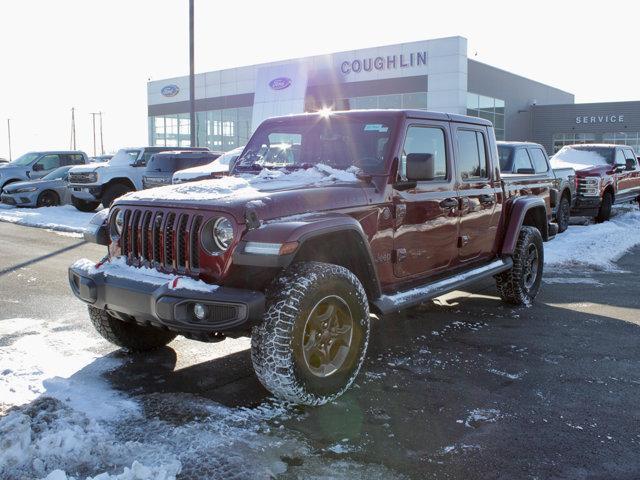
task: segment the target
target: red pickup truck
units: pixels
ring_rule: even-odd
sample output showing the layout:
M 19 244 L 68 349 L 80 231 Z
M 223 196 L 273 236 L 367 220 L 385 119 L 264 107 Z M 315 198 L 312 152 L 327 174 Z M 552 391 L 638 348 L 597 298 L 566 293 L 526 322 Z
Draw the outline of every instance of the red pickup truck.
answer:
M 551 221 L 550 182 L 502 181 L 493 127 L 489 121 L 471 117 L 421 111 L 371 111 L 297 115 L 266 120 L 257 128 L 229 177 L 135 192 L 118 199 L 107 214 L 96 217 L 86 239 L 108 245 L 108 256 L 97 265 L 87 260 L 77 261 L 69 270 L 70 285 L 76 296 L 88 304 L 90 319 L 101 334 L 116 345 L 134 350 L 147 350 L 169 344 L 178 334 L 208 342 L 251 335 L 253 367 L 261 383 L 276 396 L 300 403 L 319 405 L 336 397 L 351 385 L 364 361 L 369 336 L 370 312 L 380 316 L 406 308 L 488 277 L 495 277 L 499 296 L 512 305 L 528 305 L 537 296 L 543 271 L 543 242 L 555 237 L 557 225 Z M 291 146 L 291 154 L 270 160 L 263 154 L 274 144 Z
M 551 163 L 554 168 L 571 167 L 576 170 L 577 184 L 577 197 L 572 210 L 572 215 L 587 216 L 593 216 L 598 223 L 609 220 L 611 213 L 612 206 L 619 203 L 640 202 L 640 168 L 638 164 L 638 158 L 631 147 L 623 145 L 595 144 L 567 145 L 552 157 Z

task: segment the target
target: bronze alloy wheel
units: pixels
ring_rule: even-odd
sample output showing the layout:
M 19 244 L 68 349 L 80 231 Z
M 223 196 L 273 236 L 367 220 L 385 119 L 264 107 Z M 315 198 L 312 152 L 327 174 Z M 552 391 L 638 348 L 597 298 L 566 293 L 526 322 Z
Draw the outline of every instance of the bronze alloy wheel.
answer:
M 323 378 L 330 376 L 342 367 L 350 351 L 353 337 L 353 317 L 347 304 L 341 297 L 331 295 L 322 299 L 312 309 L 305 323 L 302 343 L 303 357 L 307 367 L 313 375 Z
M 537 248 L 535 244 L 530 244 L 527 253 L 527 255 L 524 261 L 524 285 L 527 291 L 530 290 L 535 283 L 538 275 L 538 269 L 539 257 Z

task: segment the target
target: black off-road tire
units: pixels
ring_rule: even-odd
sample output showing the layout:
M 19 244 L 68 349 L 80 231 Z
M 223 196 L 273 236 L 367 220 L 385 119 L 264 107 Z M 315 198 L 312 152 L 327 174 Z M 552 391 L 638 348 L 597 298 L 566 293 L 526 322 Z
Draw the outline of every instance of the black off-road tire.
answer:
M 543 273 L 544 258 L 543 241 L 540 232 L 537 228 L 529 226 L 522 226 L 513 256 L 513 265 L 511 269 L 495 276 L 497 289 L 502 300 L 509 304 L 523 306 L 527 306 L 531 304 L 535 298 L 539 290 Z M 532 247 L 537 250 L 537 257 L 536 274 L 535 279 L 531 285 L 527 286 L 528 272 L 527 264 Z
M 39 195 L 36 203 L 37 207 L 45 207 L 56 206 L 60 205 L 60 200 L 58 194 L 55 192 L 50 190 L 46 190 Z
M 72 195 L 71 202 L 74 207 L 80 211 L 85 212 L 91 212 L 95 210 L 100 204 L 99 202 L 86 201 L 73 196 Z
M 112 185 L 107 186 L 102 199 L 102 204 L 104 208 L 110 208 L 111 204 L 118 198 L 132 191 L 133 191 L 130 187 L 121 183 L 117 183 Z
M 600 206 L 598 214 L 595 218 L 595 223 L 602 223 L 610 219 L 613 202 L 613 197 L 610 191 L 606 191 L 603 196 Z
M 369 307 L 365 290 L 356 276 L 346 268 L 332 264 L 313 262 L 295 263 L 275 279 L 267 293 L 267 306 L 263 322 L 252 330 L 251 352 L 253 367 L 258 378 L 265 388 L 277 397 L 297 403 L 309 405 L 321 405 L 333 400 L 346 391 L 354 381 L 365 359 L 370 329 Z M 303 354 L 303 342 L 305 338 L 305 326 L 313 311 L 328 297 L 347 305 L 352 321 L 350 345 L 342 365 L 334 372 L 322 377 L 314 374 Z
M 114 317 L 104 310 L 99 309 L 92 306 L 88 306 L 90 319 L 95 328 L 101 336 L 110 342 L 120 347 L 136 352 L 141 352 L 148 351 L 162 347 L 174 340 L 177 335 L 172 332 L 149 326 L 143 326 L 122 321 Z
M 571 211 L 570 199 L 563 195 L 560 201 L 557 212 L 556 216 L 556 220 L 558 227 L 558 234 L 566 231 L 569 225 L 570 217 L 570 209 Z

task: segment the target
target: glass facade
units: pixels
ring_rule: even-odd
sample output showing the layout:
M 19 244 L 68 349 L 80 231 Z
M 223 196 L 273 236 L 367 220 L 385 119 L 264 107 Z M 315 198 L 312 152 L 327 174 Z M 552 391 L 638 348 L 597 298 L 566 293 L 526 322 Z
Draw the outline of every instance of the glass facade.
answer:
M 467 115 L 478 117 L 489 120 L 493 123 L 497 140 L 505 140 L 505 101 L 497 98 L 493 98 L 469 92 L 467 94 Z
M 631 146 L 635 150 L 636 155 L 640 155 L 640 132 L 615 132 L 611 133 L 604 133 L 603 136 L 602 143 L 607 143 Z
M 553 154 L 557 153 L 561 148 L 567 145 L 579 144 L 592 143 L 598 143 L 595 133 L 562 133 L 558 134 L 553 134 Z
M 251 132 L 252 107 L 235 108 L 196 112 L 196 131 L 198 146 L 208 147 L 212 150 L 227 151 L 246 144 Z M 152 146 L 161 146 L 182 147 L 190 145 L 190 121 L 188 112 L 180 114 L 149 117 L 150 141 Z
M 320 104 L 314 97 L 307 97 L 305 104 L 305 111 L 309 112 L 316 111 L 326 106 L 330 106 L 334 110 L 371 109 L 427 109 L 427 92 L 412 92 L 410 93 L 400 93 L 384 95 L 364 96 L 336 99 L 330 105 Z

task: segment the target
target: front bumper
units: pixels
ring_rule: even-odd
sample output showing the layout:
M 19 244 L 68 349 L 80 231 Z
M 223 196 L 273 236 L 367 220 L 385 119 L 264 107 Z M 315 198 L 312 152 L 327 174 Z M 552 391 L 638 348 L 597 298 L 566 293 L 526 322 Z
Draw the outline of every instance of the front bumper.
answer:
M 8 205 L 29 207 L 36 206 L 37 202 L 37 195 L 34 196 L 32 193 L 21 193 L 11 194 L 3 193 L 0 197 L 0 202 Z
M 601 201 L 600 197 L 592 196 L 578 196 L 571 210 L 571 214 L 577 216 L 593 216 L 597 215 L 599 210 Z
M 219 287 L 211 292 L 187 288 L 174 289 L 170 280 L 161 285 L 156 281 L 146 281 L 105 274 L 99 270 L 89 272 L 83 269 L 72 266 L 69 270 L 69 280 L 72 291 L 81 300 L 97 308 L 107 310 L 122 319 L 169 329 L 179 333 L 196 335 L 245 331 L 262 319 L 265 301 L 263 293 L 227 287 Z M 193 315 L 193 306 L 197 302 L 207 306 L 208 317 L 200 321 Z
M 69 184 L 68 189 L 72 196 L 82 200 L 94 202 L 96 201 L 100 201 L 102 197 L 102 186 L 100 185 Z

